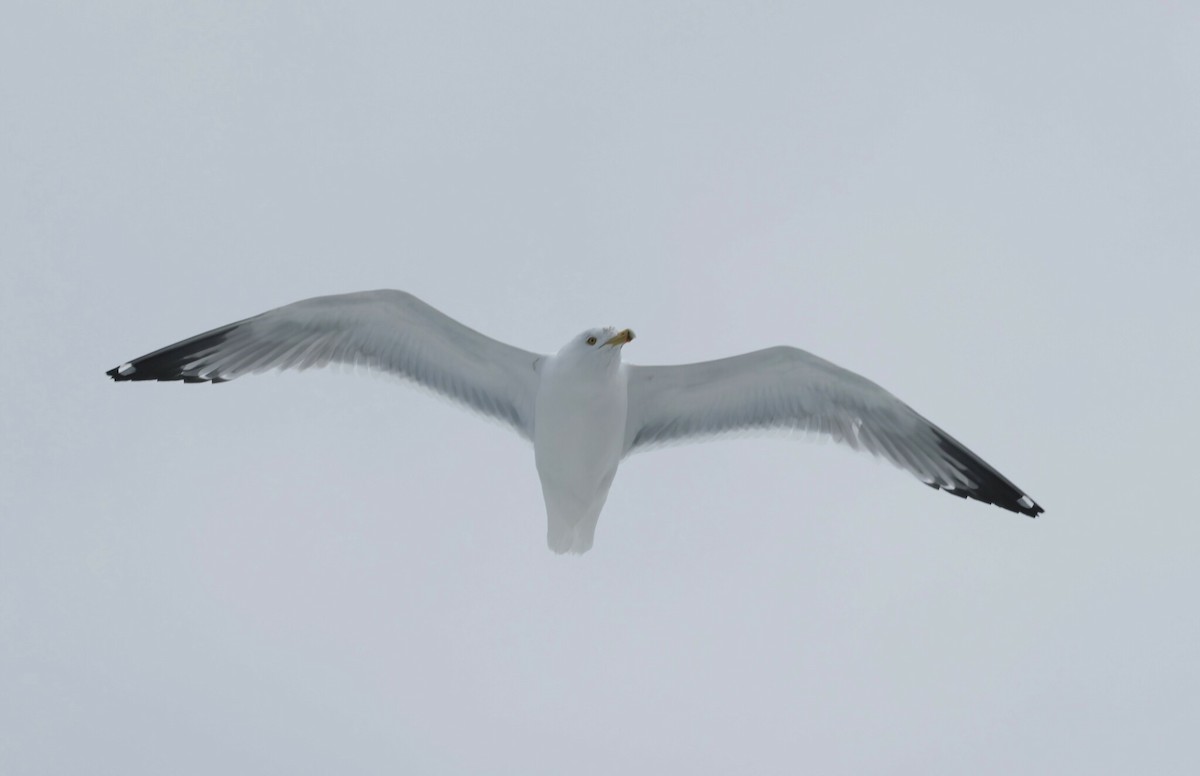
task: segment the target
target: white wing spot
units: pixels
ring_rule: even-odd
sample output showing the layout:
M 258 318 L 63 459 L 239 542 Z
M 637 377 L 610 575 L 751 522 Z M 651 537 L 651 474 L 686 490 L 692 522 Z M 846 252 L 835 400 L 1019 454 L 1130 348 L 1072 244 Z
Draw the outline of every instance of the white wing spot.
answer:
M 1022 496 L 1018 503 L 1022 506 L 1028 508 L 1032 508 L 1034 502 L 1027 496 Z
M 119 375 L 123 376 L 135 372 L 136 368 L 129 362 L 127 362 L 119 367 L 117 371 Z

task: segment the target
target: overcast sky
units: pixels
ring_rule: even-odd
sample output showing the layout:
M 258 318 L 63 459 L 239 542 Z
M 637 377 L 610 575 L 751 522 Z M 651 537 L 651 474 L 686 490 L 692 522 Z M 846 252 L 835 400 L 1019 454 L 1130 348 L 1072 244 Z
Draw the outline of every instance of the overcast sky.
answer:
M 1184 2 L 808 3 L 13 3 L 0 24 L 0 613 L 0 771 L 6 774 L 421 773 L 441 774 L 876 773 L 1196 773 L 1200 699 L 1200 522 L 1194 502 L 1200 349 L 1200 5 Z M 558 558 L 545 549 L 545 513 L 530 446 L 507 430 L 390 379 L 333 372 L 259 376 L 222 385 L 111 384 L 104 370 L 183 337 L 308 296 L 384 287 L 406 289 L 477 330 L 532 351 L 553 352 L 577 331 L 603 324 L 637 329 L 626 360 L 664 364 L 715 358 L 776 344 L 798 345 L 876 380 L 987 459 L 1047 509 L 1037 521 L 934 492 L 892 467 L 828 444 L 749 438 L 634 455 L 620 469 L 589 555 Z

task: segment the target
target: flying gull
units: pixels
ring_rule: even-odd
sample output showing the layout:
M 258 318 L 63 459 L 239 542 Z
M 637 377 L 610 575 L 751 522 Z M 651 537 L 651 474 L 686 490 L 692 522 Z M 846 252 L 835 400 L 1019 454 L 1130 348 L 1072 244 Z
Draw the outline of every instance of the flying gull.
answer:
M 404 291 L 381 290 L 306 299 L 201 334 L 122 364 L 106 373 L 116 381 L 222 382 L 272 369 L 303 369 L 331 364 L 363 365 L 408 379 L 508 425 L 532 444 L 548 515 L 548 546 L 556 553 L 583 553 L 592 547 L 595 527 L 621 459 L 635 451 L 742 430 L 785 430 L 810 432 L 886 459 L 933 488 L 1033 517 L 1044 510 L 1020 489 L 968 449 L 877 384 L 800 349 L 781 346 L 708 362 L 667 366 L 640 366 L 622 363 L 622 348 L 635 338 L 631 329 L 593 328 L 571 338 L 555 355 L 539 355 L 493 340 L 461 324 Z

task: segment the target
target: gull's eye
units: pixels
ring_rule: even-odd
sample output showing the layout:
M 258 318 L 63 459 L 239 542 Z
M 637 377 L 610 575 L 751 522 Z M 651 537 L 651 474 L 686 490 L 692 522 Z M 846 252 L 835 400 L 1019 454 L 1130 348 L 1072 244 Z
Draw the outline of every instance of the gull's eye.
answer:
M 589 346 L 593 346 L 597 343 L 597 339 L 595 336 L 591 336 L 587 338 L 586 342 Z

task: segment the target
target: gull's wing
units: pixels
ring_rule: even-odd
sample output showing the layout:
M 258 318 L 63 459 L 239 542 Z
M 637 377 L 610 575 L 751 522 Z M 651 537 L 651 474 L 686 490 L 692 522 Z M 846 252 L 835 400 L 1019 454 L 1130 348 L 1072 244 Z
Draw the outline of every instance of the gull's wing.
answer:
M 791 347 L 777 347 L 716 361 L 676 366 L 629 366 L 629 406 L 625 445 L 626 453 L 664 444 L 740 430 L 797 430 L 826 435 L 857 450 L 866 450 L 910 472 L 926 484 L 963 498 L 969 497 L 1033 517 L 1044 511 L 1030 497 L 965 447 L 877 384 L 806 352 Z
M 301 369 L 333 363 L 363 365 L 411 380 L 484 414 L 503 421 L 531 440 L 540 356 L 491 339 L 459 323 L 407 293 L 388 289 L 306 299 L 196 336 L 130 361 L 107 372 L 114 380 L 182 380 L 186 382 L 224 382 L 243 375 L 274 369 Z

